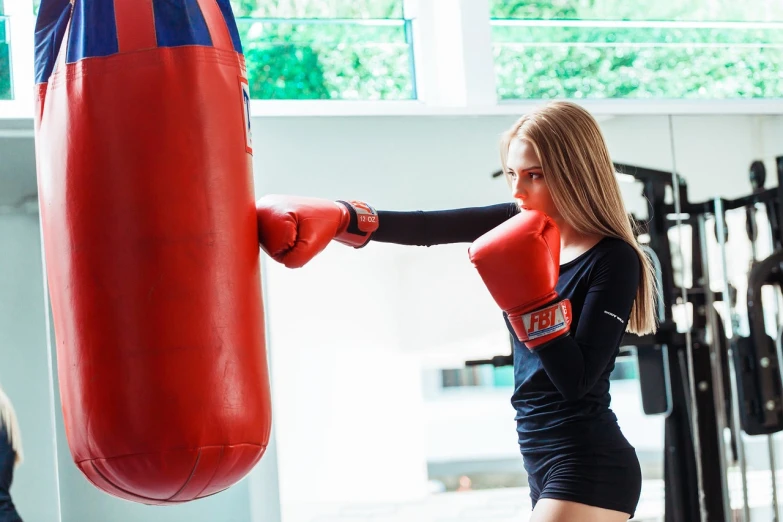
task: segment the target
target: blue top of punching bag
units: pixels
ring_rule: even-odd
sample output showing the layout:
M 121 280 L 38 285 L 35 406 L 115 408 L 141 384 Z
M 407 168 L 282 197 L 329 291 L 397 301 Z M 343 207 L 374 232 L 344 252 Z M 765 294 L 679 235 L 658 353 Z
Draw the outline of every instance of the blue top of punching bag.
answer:
M 35 31 L 35 78 L 36 84 L 46 82 L 53 70 L 54 66 L 67 25 L 70 15 L 71 7 L 70 0 L 42 0 L 36 22 Z
M 119 46 L 115 18 L 114 0 L 74 0 L 71 30 L 69 34 L 66 61 L 71 64 L 85 58 L 108 56 L 118 53 Z M 152 0 L 157 47 L 171 47 L 189 45 L 213 46 L 212 40 L 197 0 Z M 42 0 L 36 22 L 35 35 L 35 84 L 47 82 L 54 68 L 71 12 L 71 0 Z M 242 48 L 237 26 L 229 0 L 216 0 L 228 28 L 235 52 L 242 54 Z

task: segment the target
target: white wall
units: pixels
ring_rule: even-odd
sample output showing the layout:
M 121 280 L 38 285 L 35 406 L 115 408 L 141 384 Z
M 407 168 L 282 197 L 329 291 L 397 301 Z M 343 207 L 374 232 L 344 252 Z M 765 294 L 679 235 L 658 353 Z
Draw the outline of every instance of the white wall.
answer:
M 751 189 L 747 174 L 752 161 L 762 156 L 762 118 L 754 116 L 674 116 L 672 125 L 675 139 L 675 155 L 677 170 L 689 182 L 689 195 L 692 201 L 701 201 L 718 196 L 732 198 L 749 193 Z M 635 117 L 621 117 L 612 119 L 604 123 L 603 128 L 614 160 L 641 165 L 670 172 L 672 168 L 672 158 L 668 117 L 654 116 L 641 118 Z M 778 146 L 777 153 L 772 146 L 767 153 L 770 161 L 772 153 L 783 154 L 783 146 Z M 767 166 L 771 179 L 775 171 L 769 162 Z M 770 143 L 774 142 L 773 136 L 766 136 Z
M 783 117 L 776 117 L 768 116 L 761 119 L 761 155 L 766 167 L 768 178 L 775 179 L 775 183 L 768 186 L 777 186 L 777 180 L 775 174 L 776 170 L 774 158 L 783 154 Z

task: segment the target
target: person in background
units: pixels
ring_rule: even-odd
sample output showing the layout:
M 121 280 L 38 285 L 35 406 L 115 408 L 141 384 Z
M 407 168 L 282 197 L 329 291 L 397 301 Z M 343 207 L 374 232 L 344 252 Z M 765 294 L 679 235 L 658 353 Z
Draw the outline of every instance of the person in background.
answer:
M 23 522 L 12 500 L 10 492 L 15 469 L 23 460 L 21 435 L 13 404 L 0 386 L 0 522 Z

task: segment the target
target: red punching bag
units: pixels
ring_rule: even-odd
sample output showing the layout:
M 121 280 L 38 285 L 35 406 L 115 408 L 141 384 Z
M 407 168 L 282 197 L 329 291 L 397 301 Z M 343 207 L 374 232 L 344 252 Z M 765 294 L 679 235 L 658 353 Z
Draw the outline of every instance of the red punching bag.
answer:
M 147 504 L 184 502 L 221 492 L 246 476 L 263 455 L 270 436 L 271 411 L 253 187 L 248 87 L 240 40 L 228 0 L 42 0 L 36 26 L 36 141 L 39 197 L 46 271 L 54 322 L 60 390 L 68 443 L 76 465 L 97 488 L 121 498 Z

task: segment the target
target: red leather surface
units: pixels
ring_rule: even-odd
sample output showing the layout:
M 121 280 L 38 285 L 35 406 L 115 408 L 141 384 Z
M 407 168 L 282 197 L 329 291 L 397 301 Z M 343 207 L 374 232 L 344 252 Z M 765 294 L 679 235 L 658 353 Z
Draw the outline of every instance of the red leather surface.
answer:
M 151 504 L 187 501 L 223 490 L 244 477 L 263 455 L 270 436 L 271 418 L 251 157 L 247 152 L 240 77 L 244 75 L 243 59 L 236 52 L 193 46 L 145 50 L 62 65 L 38 90 L 37 125 L 38 180 L 46 266 L 54 320 L 61 396 L 68 441 L 75 463 L 97 487 L 118 497 Z

